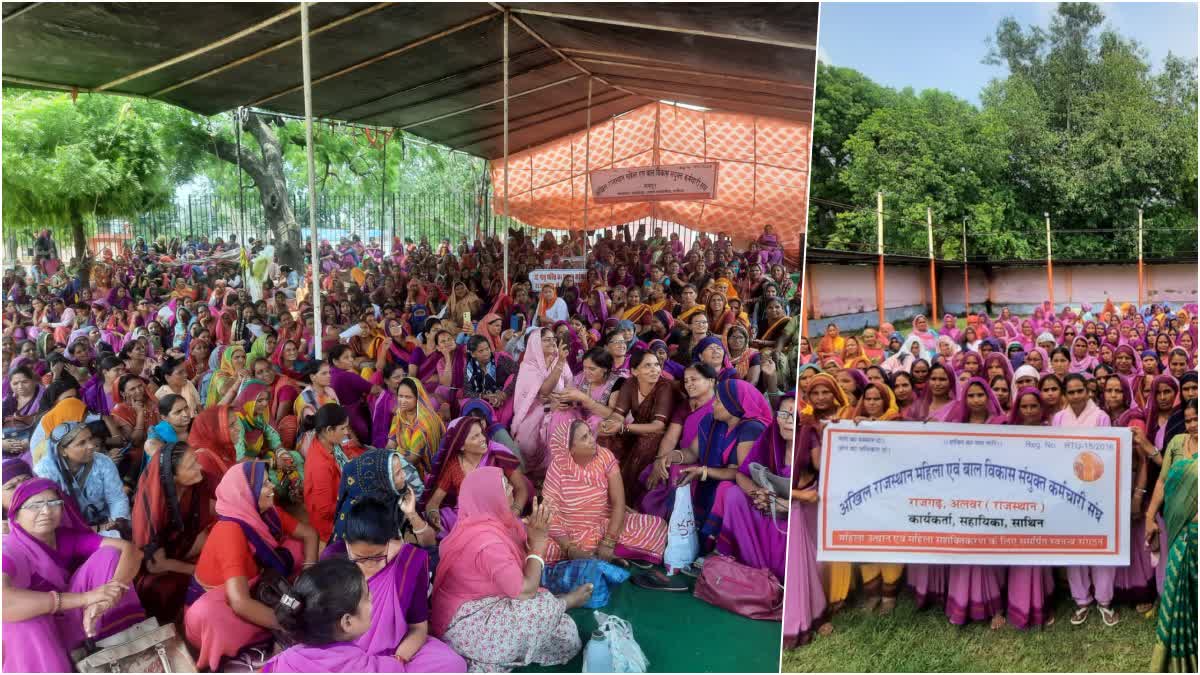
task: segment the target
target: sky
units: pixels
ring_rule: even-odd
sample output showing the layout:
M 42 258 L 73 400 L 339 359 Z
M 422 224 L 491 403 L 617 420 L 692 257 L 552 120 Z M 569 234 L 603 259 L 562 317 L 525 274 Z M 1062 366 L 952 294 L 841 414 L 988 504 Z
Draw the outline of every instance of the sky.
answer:
M 1004 68 L 981 63 L 988 50 L 985 40 L 1005 17 L 1014 17 L 1024 28 L 1034 24 L 1047 28 L 1057 5 L 1052 3 L 824 3 L 820 11 L 818 56 L 823 62 L 856 69 L 875 81 L 897 89 L 910 86 L 917 90 L 935 88 L 948 91 L 978 106 L 980 92 L 991 79 L 1007 74 Z M 1106 25 L 1124 36 L 1136 40 L 1148 53 L 1157 73 L 1168 52 L 1187 58 L 1197 57 L 1197 3 L 1099 3 L 1107 18 Z

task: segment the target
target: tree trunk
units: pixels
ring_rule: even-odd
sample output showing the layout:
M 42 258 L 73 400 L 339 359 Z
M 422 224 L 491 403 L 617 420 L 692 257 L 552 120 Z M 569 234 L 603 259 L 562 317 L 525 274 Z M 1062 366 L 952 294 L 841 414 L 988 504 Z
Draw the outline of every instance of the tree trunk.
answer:
M 70 224 L 72 236 L 75 260 L 81 260 L 87 254 L 87 244 L 84 221 L 81 216 L 76 215 L 72 219 Z
M 301 240 L 301 230 L 292 208 L 284 168 L 282 147 L 278 137 L 259 114 L 249 113 L 242 125 L 258 142 L 261 154 L 247 153 L 248 147 L 244 146 L 240 165 L 251 177 L 258 189 L 265 220 L 272 234 L 272 242 L 276 249 L 275 260 L 281 264 L 290 266 L 298 272 L 303 272 L 306 259 Z M 216 139 L 212 150 L 219 158 L 232 164 L 237 164 L 236 147 L 223 139 Z

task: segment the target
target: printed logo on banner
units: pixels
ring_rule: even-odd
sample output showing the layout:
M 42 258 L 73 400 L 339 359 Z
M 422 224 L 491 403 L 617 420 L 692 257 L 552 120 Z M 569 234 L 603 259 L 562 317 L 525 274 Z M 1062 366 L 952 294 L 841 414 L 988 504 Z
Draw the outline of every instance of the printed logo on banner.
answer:
M 839 422 L 826 427 L 821 462 L 818 559 L 828 561 L 953 564 L 1127 565 L 1129 560 L 1131 461 L 1131 434 L 1128 428 L 1052 428 L 984 425 Z

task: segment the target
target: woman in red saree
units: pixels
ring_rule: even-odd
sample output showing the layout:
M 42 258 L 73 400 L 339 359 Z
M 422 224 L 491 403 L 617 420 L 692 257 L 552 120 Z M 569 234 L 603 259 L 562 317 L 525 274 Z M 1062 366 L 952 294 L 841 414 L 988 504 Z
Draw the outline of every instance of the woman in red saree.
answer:
M 148 614 L 165 624 L 180 620 L 186 590 L 210 528 L 216 521 L 213 489 L 205 489 L 205 477 L 194 450 L 185 443 L 171 443 L 156 452 L 142 477 L 132 503 L 133 544 L 143 552 L 144 569 L 135 586 Z
M 193 421 L 187 440 L 187 445 L 195 451 L 197 460 L 209 484 L 210 491 L 215 489 L 216 485 L 228 470 L 237 463 L 237 454 L 234 442 L 235 434 L 234 425 L 241 426 L 241 421 L 229 406 L 216 406 L 204 409 Z

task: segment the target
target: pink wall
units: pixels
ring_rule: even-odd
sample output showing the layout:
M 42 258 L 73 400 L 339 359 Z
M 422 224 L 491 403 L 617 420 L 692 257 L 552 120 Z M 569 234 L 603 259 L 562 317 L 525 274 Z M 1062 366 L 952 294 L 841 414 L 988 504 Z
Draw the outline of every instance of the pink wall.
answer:
M 812 285 L 816 302 L 814 317 L 831 317 L 877 313 L 875 289 L 875 267 L 870 265 L 809 264 L 808 283 Z M 1055 265 L 1055 302 L 1059 307 L 1068 302 L 1077 309 L 1084 301 L 1100 307 L 1109 296 L 1116 302 L 1137 302 L 1137 265 Z M 1047 299 L 1047 275 L 1044 267 L 996 269 L 990 278 L 986 277 L 982 268 L 974 267 L 969 270 L 971 303 L 982 303 L 990 298 L 994 305 L 1010 305 L 1016 312 Z M 1184 303 L 1197 301 L 1197 264 L 1166 264 L 1146 267 L 1146 302 L 1163 302 Z M 892 265 L 886 268 L 885 305 L 892 319 L 892 310 L 913 309 L 909 316 L 929 304 L 928 267 Z M 961 313 L 963 306 L 963 282 L 961 269 L 939 270 L 938 308 Z

